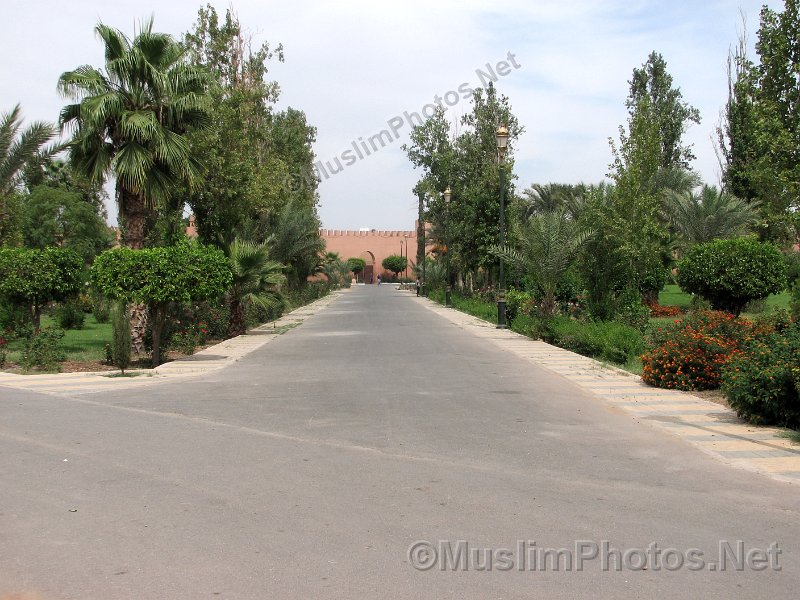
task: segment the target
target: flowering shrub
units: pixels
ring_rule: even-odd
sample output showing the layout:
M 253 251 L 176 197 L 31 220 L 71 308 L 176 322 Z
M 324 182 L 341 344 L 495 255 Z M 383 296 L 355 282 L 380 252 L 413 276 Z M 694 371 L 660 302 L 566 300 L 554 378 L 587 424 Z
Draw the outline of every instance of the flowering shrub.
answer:
M 208 326 L 204 321 L 196 324 L 189 324 L 184 327 L 173 334 L 169 344 L 171 348 L 187 355 L 193 354 L 197 346 L 204 344 L 207 340 L 209 331 Z
M 736 318 L 727 313 L 714 311 L 699 311 L 655 331 L 652 336 L 651 349 L 642 356 L 643 372 L 642 379 L 648 384 L 663 388 L 685 390 L 698 390 L 715 389 L 720 386 L 723 368 L 733 356 L 740 352 L 740 346 L 754 335 L 754 327 L 749 321 Z
M 684 309 L 678 306 L 664 306 L 655 302 L 647 304 L 647 305 L 650 310 L 650 316 L 655 318 L 664 317 L 672 317 L 679 316 L 685 313 Z
M 787 425 L 795 428 L 800 424 L 800 324 L 794 323 L 779 332 L 775 331 L 760 335 L 743 346 L 742 352 L 733 357 L 723 369 L 722 378 L 722 389 L 731 405 L 741 417 L 753 423 Z

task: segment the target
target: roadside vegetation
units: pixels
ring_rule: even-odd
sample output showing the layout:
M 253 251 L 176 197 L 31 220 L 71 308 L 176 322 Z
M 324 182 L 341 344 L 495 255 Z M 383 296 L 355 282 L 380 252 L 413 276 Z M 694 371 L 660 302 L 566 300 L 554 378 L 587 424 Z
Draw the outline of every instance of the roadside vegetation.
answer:
M 254 44 L 231 9 L 220 15 L 211 5 L 199 9 L 197 20 L 179 40 L 156 30 L 152 18 L 137 26 L 134 38 L 101 23 L 94 28 L 106 60 L 99 66 L 66 65 L 56 85 L 65 102 L 56 123 L 25 123 L 21 106 L 0 115 L 0 369 L 28 372 L 153 366 L 216 340 L 243 333 L 248 327 L 278 318 L 285 310 L 304 304 L 350 282 L 350 268 L 342 258 L 326 253 L 319 232 L 317 180 L 313 170 L 316 130 L 299 108 L 276 109 L 281 87 L 269 77 L 269 65 L 284 58 L 282 45 Z M 105 183 L 114 180 L 119 229 L 107 226 Z M 196 236 L 187 238 L 188 214 L 192 214 Z
M 453 307 L 496 323 L 501 261 L 505 268 L 506 323 L 512 330 L 636 372 L 651 386 L 697 391 L 716 390 L 744 419 L 800 428 L 800 250 L 800 202 L 797 111 L 800 94 L 797 57 L 789 50 L 798 46 L 799 2 L 786 0 L 783 12 L 764 7 L 757 32 L 756 57 L 749 57 L 744 32 L 728 58 L 729 95 L 716 130 L 722 173 L 721 186 L 703 182 L 693 168 L 693 148 L 683 141 L 688 128 L 700 122 L 700 113 L 685 100 L 662 55 L 654 51 L 632 73 L 625 105 L 629 116 L 611 143 L 608 178 L 595 184 L 535 183 L 518 190 L 513 158 L 522 126 L 515 118 L 509 99 L 492 88 L 476 91 L 472 110 L 454 127 L 442 111 L 415 128 L 405 149 L 409 160 L 422 173 L 415 190 L 419 197 L 420 220 L 426 222 L 428 250 L 419 249 L 416 264 L 426 266 L 422 289 L 433 299 L 444 303 L 444 287 L 452 286 Z M 507 127 L 507 148 L 498 161 L 501 138 L 494 139 L 499 124 Z M 505 239 L 500 238 L 500 190 L 505 190 Z

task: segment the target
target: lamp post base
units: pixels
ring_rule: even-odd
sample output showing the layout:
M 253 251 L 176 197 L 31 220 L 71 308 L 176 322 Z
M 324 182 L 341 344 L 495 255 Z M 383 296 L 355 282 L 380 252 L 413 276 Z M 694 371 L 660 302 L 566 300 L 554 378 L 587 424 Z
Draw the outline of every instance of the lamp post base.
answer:
M 445 297 L 445 307 L 451 307 L 452 303 L 451 302 L 451 286 L 448 285 L 446 288 Z
M 498 295 L 497 306 L 498 310 L 497 317 L 497 324 L 496 328 L 501 329 L 507 329 L 506 318 L 506 309 L 505 290 L 501 289 Z

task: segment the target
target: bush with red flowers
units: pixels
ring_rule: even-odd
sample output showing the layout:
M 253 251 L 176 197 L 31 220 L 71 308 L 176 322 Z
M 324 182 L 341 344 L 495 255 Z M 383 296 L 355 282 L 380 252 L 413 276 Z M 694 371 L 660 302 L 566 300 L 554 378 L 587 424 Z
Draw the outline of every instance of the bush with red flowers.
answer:
M 747 320 L 736 318 L 728 313 L 716 311 L 697 311 L 656 330 L 651 338 L 651 349 L 642 356 L 643 372 L 642 379 L 647 383 L 657 387 L 682 390 L 699 390 L 720 388 L 722 369 L 732 357 L 739 352 L 743 343 L 751 338 L 754 330 L 753 325 Z
M 672 317 L 679 316 L 685 313 L 685 309 L 678 306 L 667 306 L 661 305 L 656 302 L 647 304 L 647 306 L 650 310 L 650 316 L 654 318 L 663 317 Z

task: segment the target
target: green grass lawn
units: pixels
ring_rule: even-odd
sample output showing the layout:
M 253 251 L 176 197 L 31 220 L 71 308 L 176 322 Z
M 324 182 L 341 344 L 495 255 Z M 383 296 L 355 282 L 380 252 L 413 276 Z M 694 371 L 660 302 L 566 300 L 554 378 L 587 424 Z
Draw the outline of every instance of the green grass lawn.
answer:
M 87 314 L 83 329 L 77 330 L 65 330 L 65 336 L 62 340 L 62 344 L 67 354 L 67 361 L 84 362 L 100 361 L 105 359 L 105 345 L 111 342 L 112 336 L 112 327 L 110 323 L 103 324 L 97 323 L 93 315 Z M 21 351 L 24 345 L 23 340 L 15 340 L 9 344 L 8 361 L 18 363 L 21 357 Z M 55 320 L 48 316 L 42 316 L 41 327 L 57 326 Z
M 674 284 L 668 284 L 659 294 L 659 304 L 663 306 L 677 306 L 685 308 L 689 308 L 691 301 L 691 295 L 682 291 L 678 285 Z M 789 291 L 785 291 L 779 294 L 770 295 L 766 300 L 765 305 L 766 310 L 776 308 L 789 309 L 791 300 L 791 295 Z M 751 313 L 743 313 L 743 315 L 751 318 L 757 315 Z

